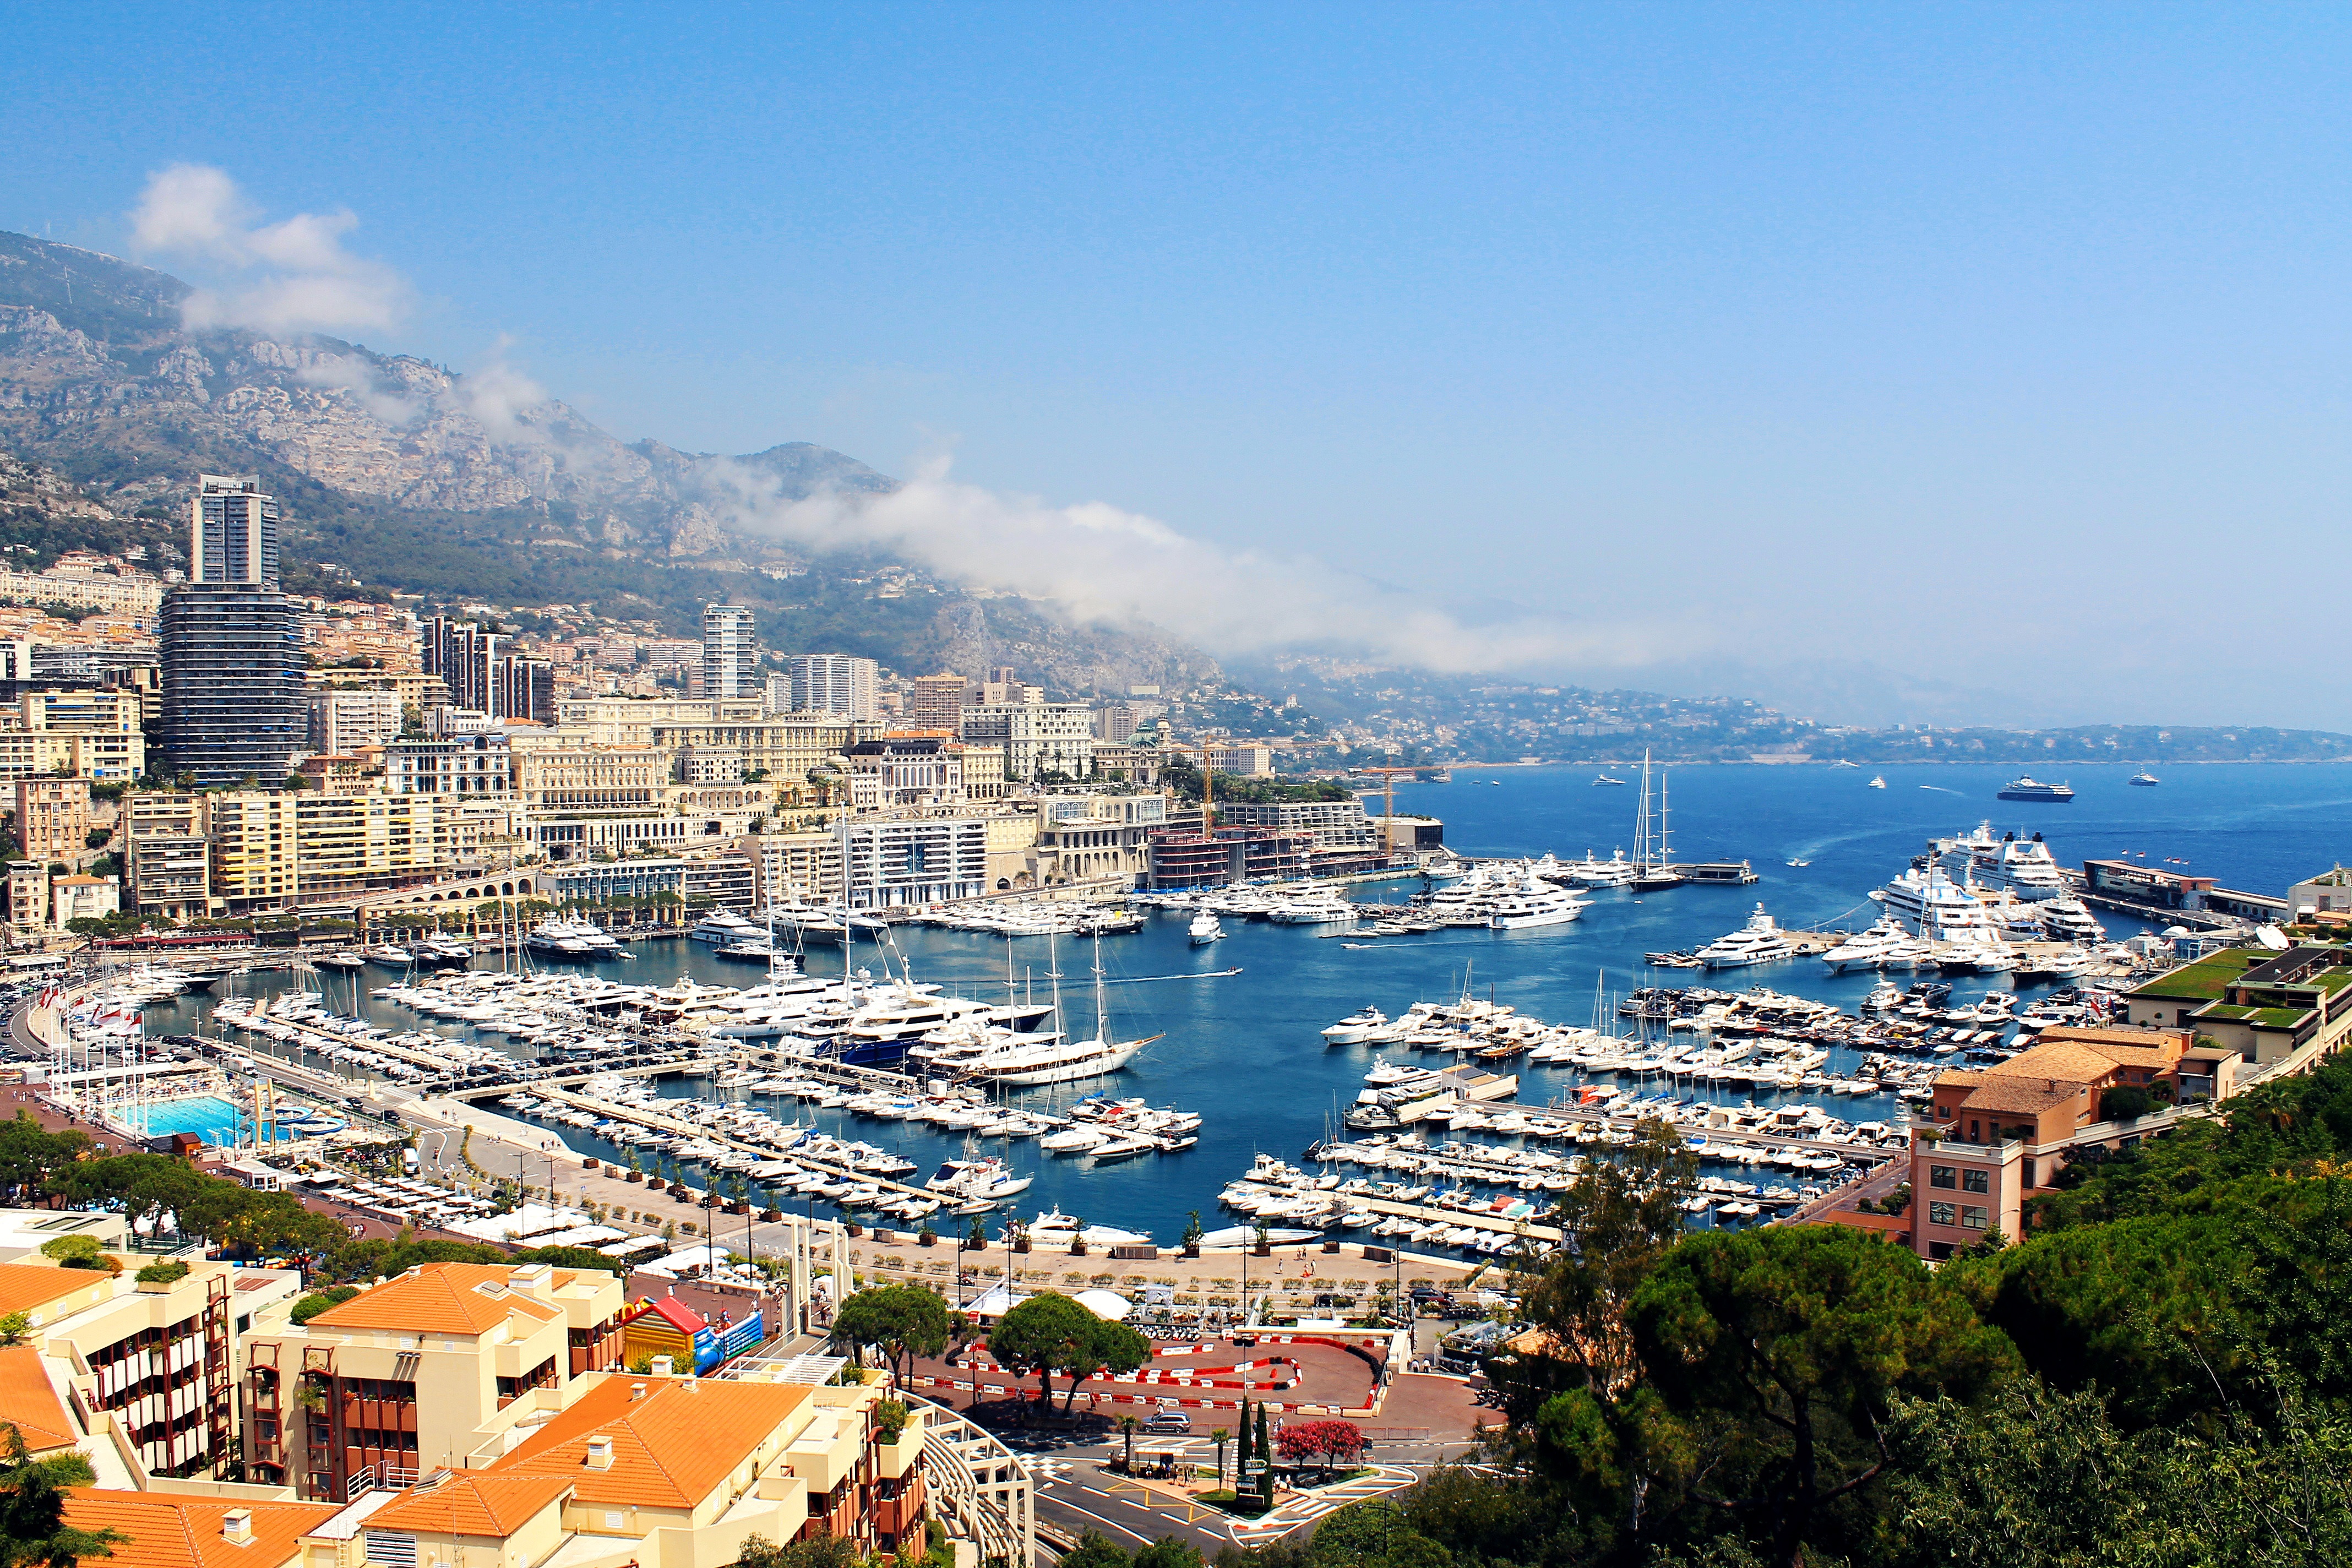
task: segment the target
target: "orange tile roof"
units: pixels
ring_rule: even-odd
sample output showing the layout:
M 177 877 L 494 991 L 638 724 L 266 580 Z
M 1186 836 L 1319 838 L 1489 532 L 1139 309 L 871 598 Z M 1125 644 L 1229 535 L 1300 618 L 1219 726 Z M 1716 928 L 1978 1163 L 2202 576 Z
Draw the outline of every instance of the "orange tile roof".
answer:
M 95 1271 L 66 1268 L 47 1263 L 0 1263 L 0 1315 L 21 1310 L 28 1311 L 45 1307 L 65 1296 L 107 1282 L 110 1277 Z
M 522 1472 L 562 1477 L 576 1484 L 578 1500 L 586 1504 L 693 1508 L 707 1497 L 812 1394 L 806 1386 L 775 1384 L 614 1377 L 606 1378 L 491 1469 L 493 1473 Z M 614 1454 L 609 1469 L 590 1469 L 584 1460 L 591 1436 L 611 1436 Z M 631 1394 L 636 1385 L 647 1390 L 642 1400 Z
M 113 1528 L 129 1539 L 116 1544 L 106 1562 L 113 1568 L 274 1568 L 297 1561 L 299 1538 L 341 1511 L 335 1504 L 240 1502 L 226 1500 L 79 1488 L 68 1491 L 64 1515 L 66 1524 L 82 1529 Z M 222 1537 L 222 1518 L 231 1508 L 250 1508 L 254 1542 L 245 1545 L 233 1545 Z
M 436 1485 L 410 1490 L 368 1517 L 368 1527 L 418 1532 L 453 1534 L 504 1540 L 573 1487 L 569 1477 L 514 1473 L 456 1477 Z
M 2082 1084 L 2070 1081 L 1990 1076 L 1970 1090 L 1959 1108 L 1969 1111 L 2033 1115 L 2074 1102 L 2084 1091 Z
M 2006 1079 L 2067 1081 L 2078 1087 L 2100 1082 L 2112 1075 L 2117 1063 L 2111 1056 L 2091 1046 L 2063 1042 L 2052 1042 L 2036 1046 L 2019 1055 L 1985 1070 L 1985 1079 Z
M 310 1320 L 311 1328 L 477 1335 L 500 1323 L 517 1310 L 543 1321 L 560 1315 L 560 1310 L 508 1288 L 512 1266 L 428 1262 L 375 1286 Z M 501 1288 L 495 1294 L 478 1288 L 486 1284 Z
M 79 1444 L 80 1435 L 59 1399 L 43 1366 L 37 1351 L 30 1344 L 0 1348 L 0 1421 L 15 1425 L 21 1432 L 28 1450 L 34 1453 Z

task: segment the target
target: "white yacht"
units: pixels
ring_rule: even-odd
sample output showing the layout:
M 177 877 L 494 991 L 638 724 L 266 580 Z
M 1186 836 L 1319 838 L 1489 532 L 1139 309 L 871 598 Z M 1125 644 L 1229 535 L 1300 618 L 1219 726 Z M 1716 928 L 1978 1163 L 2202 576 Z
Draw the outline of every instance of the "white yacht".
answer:
M 1713 969 L 1743 967 L 1789 958 L 1794 950 L 1759 902 L 1744 927 L 1699 950 L 1695 955 L 1704 966 Z
M 1360 919 L 1360 910 L 1337 893 L 1320 893 L 1276 903 L 1267 911 L 1267 918 L 1273 922 L 1286 924 L 1353 924 Z
M 1894 961 L 1900 953 L 1907 961 L 1916 942 L 1909 931 L 1890 916 L 1885 916 L 1864 931 L 1854 934 L 1823 955 L 1823 962 L 1832 974 L 1858 969 L 1879 970 L 1894 966 Z
M 1530 878 L 1521 888 L 1502 896 L 1491 905 L 1490 928 L 1502 931 L 1564 924 L 1579 919 L 1590 903 L 1571 891 Z
M 1882 775 L 1874 775 L 1865 787 L 1883 790 L 1888 787 Z
M 1590 850 L 1583 860 L 1562 863 L 1559 874 L 1568 880 L 1587 888 L 1608 888 L 1627 886 L 1633 880 L 1637 868 L 1620 847 L 1605 861 Z
M 1226 936 L 1216 915 L 1203 909 L 1194 916 L 1188 928 L 1189 938 L 1192 946 L 1209 945 Z
M 768 929 L 730 910 L 718 909 L 710 911 L 688 934 L 691 940 L 718 947 L 755 941 L 765 943 L 769 937 Z
M 551 918 L 541 922 L 525 940 L 526 950 L 541 956 L 587 960 L 623 954 L 621 944 L 605 931 L 585 919 Z
M 1367 1006 L 1321 1031 L 1322 1037 L 1329 1044 L 1334 1046 L 1361 1043 L 1387 1026 L 1390 1020 L 1377 1006 Z

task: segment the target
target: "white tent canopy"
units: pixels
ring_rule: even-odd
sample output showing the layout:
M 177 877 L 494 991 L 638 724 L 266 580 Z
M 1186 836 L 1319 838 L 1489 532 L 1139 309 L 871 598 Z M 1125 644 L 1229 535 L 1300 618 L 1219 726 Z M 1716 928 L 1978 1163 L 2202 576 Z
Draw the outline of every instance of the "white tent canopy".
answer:
M 1095 1289 L 1079 1292 L 1073 1300 L 1104 1321 L 1121 1321 L 1132 1310 L 1132 1303 L 1125 1298 L 1107 1289 Z

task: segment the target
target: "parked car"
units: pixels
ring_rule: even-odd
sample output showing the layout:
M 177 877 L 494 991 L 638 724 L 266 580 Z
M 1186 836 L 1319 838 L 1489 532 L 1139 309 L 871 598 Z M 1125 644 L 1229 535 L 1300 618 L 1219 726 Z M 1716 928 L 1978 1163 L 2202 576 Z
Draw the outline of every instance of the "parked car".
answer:
M 1192 1428 L 1190 1416 L 1180 1411 L 1162 1411 L 1149 1415 L 1142 1424 L 1143 1430 L 1153 1433 L 1177 1433 L 1189 1434 Z

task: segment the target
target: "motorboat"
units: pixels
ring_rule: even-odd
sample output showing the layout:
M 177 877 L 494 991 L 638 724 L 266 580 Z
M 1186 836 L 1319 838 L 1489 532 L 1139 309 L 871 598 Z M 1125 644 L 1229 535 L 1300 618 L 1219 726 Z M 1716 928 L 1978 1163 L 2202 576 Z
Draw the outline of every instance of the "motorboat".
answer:
M 1604 772 L 1597 774 L 1591 782 L 1592 786 L 1625 786 L 1629 781 L 1610 775 Z
M 1030 1188 L 1034 1178 L 1014 1174 L 1001 1159 L 992 1158 L 974 1161 L 946 1161 L 924 1184 L 927 1189 L 961 1202 L 982 1200 L 999 1201 L 1014 1196 Z
M 1196 914 L 1190 923 L 1187 932 L 1192 945 L 1198 946 L 1207 945 L 1223 939 L 1225 933 L 1216 915 L 1203 909 Z
M 1376 1006 L 1368 1006 L 1323 1029 L 1321 1035 L 1328 1044 L 1335 1046 L 1361 1043 L 1387 1026 L 1391 1020 Z
M 2160 781 L 2157 776 L 2144 771 L 2128 779 L 2127 784 L 2132 786 L 2144 787 L 2152 787 L 2159 784 Z
M 1874 775 L 1872 779 L 1867 782 L 1865 787 L 1873 789 L 1884 790 L 1889 787 L 1882 775 Z

